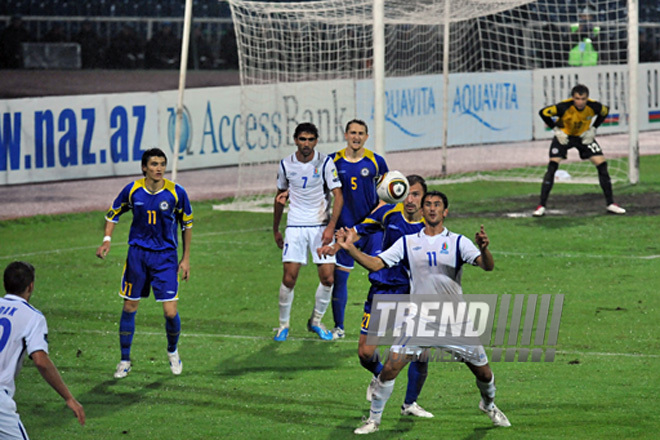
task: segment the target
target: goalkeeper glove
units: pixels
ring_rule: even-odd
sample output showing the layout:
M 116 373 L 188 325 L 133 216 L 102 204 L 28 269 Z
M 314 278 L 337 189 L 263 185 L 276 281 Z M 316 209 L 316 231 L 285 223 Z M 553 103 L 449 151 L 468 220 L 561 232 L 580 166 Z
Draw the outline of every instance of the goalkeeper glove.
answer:
M 561 145 L 567 145 L 569 140 L 568 135 L 562 130 L 558 127 L 554 127 L 553 129 L 554 135 L 558 141 Z
M 595 127 L 591 127 L 581 135 L 582 142 L 585 146 L 591 144 L 594 140 L 596 132 L 596 128 Z

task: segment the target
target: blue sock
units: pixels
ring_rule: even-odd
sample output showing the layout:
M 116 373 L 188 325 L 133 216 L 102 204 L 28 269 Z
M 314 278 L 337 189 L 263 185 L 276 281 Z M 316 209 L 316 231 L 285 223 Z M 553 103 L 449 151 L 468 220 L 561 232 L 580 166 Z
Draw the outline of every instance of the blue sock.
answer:
M 428 374 L 428 362 L 413 361 L 415 362 L 410 363 L 408 371 L 408 381 L 406 394 L 404 402 L 409 405 L 416 401 L 420 393 Z
M 383 368 L 383 364 L 382 364 L 379 359 L 377 350 L 370 359 L 366 360 L 361 357 L 359 358 L 362 366 L 369 371 L 375 376 L 379 375 Z
M 166 318 L 165 328 L 166 328 L 168 346 L 166 350 L 170 353 L 176 352 L 181 328 L 181 324 L 178 312 L 173 318 Z
M 119 333 L 121 356 L 121 361 L 130 361 L 130 353 L 132 344 L 132 340 L 135 332 L 135 317 L 137 312 L 130 312 L 122 311 L 119 328 Z
M 332 307 L 335 326 L 344 329 L 344 322 L 345 310 L 348 298 L 347 284 L 350 273 L 343 270 L 335 269 L 334 274 L 334 284 L 332 294 Z

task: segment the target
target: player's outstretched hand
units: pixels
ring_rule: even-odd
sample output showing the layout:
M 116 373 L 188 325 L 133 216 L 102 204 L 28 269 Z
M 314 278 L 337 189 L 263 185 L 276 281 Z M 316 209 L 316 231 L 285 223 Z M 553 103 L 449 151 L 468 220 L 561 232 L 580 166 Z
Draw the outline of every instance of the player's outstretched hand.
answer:
M 75 398 L 71 397 L 71 398 L 65 401 L 67 405 L 74 413 L 80 424 L 84 427 L 86 418 L 85 413 L 83 407 Z
M 109 253 L 110 247 L 111 246 L 110 241 L 104 241 L 102 245 L 97 248 L 96 255 L 98 258 L 105 259 L 106 255 Z
M 480 231 L 475 234 L 475 241 L 481 250 L 485 249 L 488 247 L 489 243 L 489 239 L 486 233 L 483 225 L 481 225 L 480 230 Z

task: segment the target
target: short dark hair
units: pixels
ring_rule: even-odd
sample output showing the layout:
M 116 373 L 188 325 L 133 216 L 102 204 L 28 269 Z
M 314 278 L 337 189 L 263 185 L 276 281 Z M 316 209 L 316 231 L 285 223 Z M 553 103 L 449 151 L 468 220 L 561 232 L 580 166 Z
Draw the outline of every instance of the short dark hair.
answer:
M 296 128 L 294 134 L 294 139 L 295 139 L 302 133 L 310 133 L 314 135 L 317 139 L 319 137 L 317 128 L 314 124 L 309 122 L 304 122 L 306 123 L 300 123 Z
M 582 95 L 587 94 L 585 95 L 589 96 L 589 91 L 588 87 L 583 84 L 577 84 L 572 88 L 571 93 L 571 97 L 575 95 L 576 94 Z
M 418 175 L 414 174 L 406 176 L 406 177 L 409 183 L 410 188 L 411 187 L 415 184 L 419 184 L 422 186 L 424 194 L 426 194 L 427 190 L 427 185 L 425 181 L 425 179 Z
M 363 126 L 365 129 L 365 133 L 369 134 L 368 133 L 368 128 L 367 124 L 363 120 L 357 119 L 353 119 L 349 121 L 348 121 L 345 127 L 345 133 L 347 133 L 351 124 L 357 124 Z
M 428 197 L 439 197 L 442 199 L 444 206 L 445 209 L 448 209 L 449 204 L 447 196 L 443 193 L 439 191 L 435 190 L 431 190 L 433 191 L 426 192 L 426 193 L 422 199 L 422 207 Z
M 30 263 L 22 261 L 14 261 L 7 266 L 4 272 L 4 286 L 6 293 L 18 295 L 22 294 L 35 279 L 35 269 Z
M 147 150 L 143 153 L 141 163 L 142 163 L 142 167 L 146 167 L 150 158 L 153 157 L 160 157 L 165 158 L 165 162 L 167 165 L 167 157 L 163 151 L 161 149 L 157 148 L 152 148 L 148 150 Z M 143 175 L 147 175 L 146 174 L 143 170 Z

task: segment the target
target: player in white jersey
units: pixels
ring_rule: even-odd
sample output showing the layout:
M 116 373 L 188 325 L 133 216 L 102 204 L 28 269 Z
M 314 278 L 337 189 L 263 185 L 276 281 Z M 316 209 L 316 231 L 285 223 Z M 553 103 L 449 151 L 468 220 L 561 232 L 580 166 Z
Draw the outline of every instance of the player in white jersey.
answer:
M 279 326 L 274 341 L 286 341 L 289 331 L 289 323 L 295 285 L 301 265 L 307 265 L 308 253 L 312 254 L 313 262 L 317 265 L 320 282 L 317 288 L 315 305 L 312 315 L 307 324 L 308 331 L 316 333 L 322 340 L 333 340 L 332 333 L 325 328 L 321 321 L 330 302 L 334 277 L 335 257 L 319 257 L 316 252 L 317 248 L 332 243 L 334 239 L 334 231 L 343 203 L 341 185 L 334 162 L 327 156 L 314 150 L 318 140 L 318 130 L 313 123 L 301 123 L 296 128 L 293 138 L 298 150 L 280 162 L 277 178 L 278 193 L 274 203 L 274 214 L 273 231 L 276 244 L 282 251 L 283 277 L 279 292 Z M 283 238 L 279 228 L 284 208 L 282 196 L 287 195 L 290 203 L 287 218 L 286 234 Z M 332 198 L 332 210 L 329 209 Z
M 480 267 L 488 272 L 494 268 L 494 260 L 488 248 L 489 240 L 482 225 L 475 237 L 478 248 L 466 237 L 452 233 L 444 227 L 444 220 L 448 213 L 448 199 L 443 193 L 436 191 L 428 191 L 422 201 L 422 211 L 425 222 L 424 229 L 415 234 L 402 237 L 392 246 L 374 258 L 361 252 L 352 244 L 354 231 L 344 230 L 345 234 L 339 236 L 339 245 L 350 253 L 358 263 L 371 271 L 375 271 L 398 264 L 403 264 L 407 270 L 411 281 L 411 294 L 428 294 L 432 292 L 440 294 L 462 294 L 461 282 L 462 270 L 465 263 Z M 473 347 L 463 346 L 439 346 L 453 350 L 470 369 L 475 376 L 477 385 L 481 395 L 479 406 L 480 410 L 488 414 L 495 426 L 508 427 L 510 423 L 502 411 L 494 405 L 495 389 L 494 377 L 482 346 Z M 367 434 L 378 430 L 385 405 L 392 393 L 395 380 L 400 371 L 411 359 L 412 355 L 422 354 L 422 347 L 392 346 L 391 351 L 405 354 L 405 356 L 389 356 L 374 388 L 369 419 L 359 428 L 353 431 L 357 434 Z
M 75 415 L 82 426 L 85 422 L 85 415 L 83 407 L 73 396 L 62 379 L 57 369 L 48 356 L 47 325 L 45 317 L 28 303 L 34 290 L 35 269 L 29 262 L 11 262 L 4 271 L 4 286 L 6 294 L 0 301 L 0 438 L 4 440 L 20 439 L 25 440 L 28 436 L 22 424 L 13 399 L 15 392 L 15 380 L 22 366 L 26 354 L 31 357 L 41 375 L 51 387 L 57 391 Z

